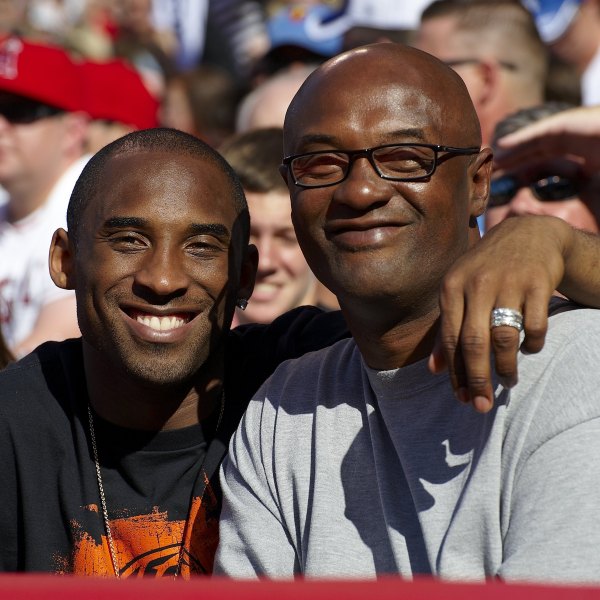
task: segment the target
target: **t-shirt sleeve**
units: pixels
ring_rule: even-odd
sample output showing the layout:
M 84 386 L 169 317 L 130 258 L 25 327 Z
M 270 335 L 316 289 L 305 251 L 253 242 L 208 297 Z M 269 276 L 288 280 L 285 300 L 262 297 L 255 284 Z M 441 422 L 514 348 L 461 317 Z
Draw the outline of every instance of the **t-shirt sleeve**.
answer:
M 513 494 L 510 526 L 504 542 L 504 558 L 498 576 L 513 581 L 547 581 L 597 584 L 600 571 L 600 496 L 600 417 L 567 430 L 548 441 L 531 456 L 521 473 Z
M 522 455 L 510 492 L 510 519 L 504 538 L 503 560 L 498 576 L 511 581 L 528 580 L 571 583 L 597 583 L 600 572 L 600 465 L 600 318 L 589 311 L 572 311 L 569 318 L 575 320 L 571 329 L 563 329 L 562 336 L 548 341 L 558 348 L 537 384 L 543 386 L 523 443 Z
M 276 486 L 273 480 L 269 463 L 272 452 L 272 425 L 274 418 L 274 409 L 267 399 L 263 402 L 255 399 L 250 404 L 230 445 L 229 454 L 221 468 L 220 478 L 223 495 L 223 503 L 219 528 L 219 544 L 215 561 L 214 574 L 239 578 L 276 577 L 290 577 L 299 570 L 295 550 L 284 524 L 278 507 Z

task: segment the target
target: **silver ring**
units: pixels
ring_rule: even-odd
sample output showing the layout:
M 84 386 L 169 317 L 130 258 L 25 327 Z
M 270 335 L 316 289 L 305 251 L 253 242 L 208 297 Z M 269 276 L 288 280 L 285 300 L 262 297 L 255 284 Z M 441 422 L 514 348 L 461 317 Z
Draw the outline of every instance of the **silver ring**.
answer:
M 501 326 L 509 326 L 514 328 L 521 332 L 523 329 L 523 316 L 520 311 L 508 308 L 496 308 L 491 311 L 490 328 L 493 328 Z

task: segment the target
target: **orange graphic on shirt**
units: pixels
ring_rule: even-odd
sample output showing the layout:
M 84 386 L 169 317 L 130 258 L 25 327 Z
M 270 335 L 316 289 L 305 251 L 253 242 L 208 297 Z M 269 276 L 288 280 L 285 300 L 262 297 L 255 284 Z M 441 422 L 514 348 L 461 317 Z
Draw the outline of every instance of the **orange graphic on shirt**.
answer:
M 194 497 L 191 505 L 187 529 L 185 520 L 170 521 L 166 511 L 160 511 L 157 507 L 149 514 L 109 520 L 119 570 L 121 578 L 148 576 L 173 576 L 178 570 L 182 540 L 185 534 L 179 576 L 187 579 L 192 575 L 211 574 L 218 540 L 218 501 L 205 476 L 206 488 L 202 497 Z M 107 537 L 103 534 L 99 543 L 88 533 L 83 531 L 79 522 L 72 524 L 75 541 L 70 561 L 61 561 L 64 566 L 58 570 L 77 574 L 113 577 L 114 571 L 109 550 Z M 87 508 L 98 512 L 98 519 L 102 517 L 96 506 Z M 64 568 L 66 562 L 70 563 L 69 568 Z

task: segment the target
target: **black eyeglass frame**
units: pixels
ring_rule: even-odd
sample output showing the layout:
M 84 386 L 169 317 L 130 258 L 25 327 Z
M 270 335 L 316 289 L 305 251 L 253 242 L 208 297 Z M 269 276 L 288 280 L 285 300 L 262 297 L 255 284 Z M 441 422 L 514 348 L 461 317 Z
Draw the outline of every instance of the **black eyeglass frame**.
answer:
M 350 173 L 353 163 L 357 158 L 366 157 L 379 177 L 383 179 L 400 182 L 421 181 L 429 178 L 434 174 L 440 160 L 438 153 L 443 152 L 455 155 L 472 155 L 481 152 L 481 147 L 458 147 L 421 143 L 397 143 L 395 144 L 387 144 L 370 148 L 354 150 L 330 149 L 291 155 L 284 157 L 282 163 L 292 175 L 295 185 L 304 188 L 321 188 L 336 185 L 344 181 Z M 431 167 L 427 173 L 416 177 L 395 177 L 383 174 L 380 170 L 373 157 L 373 152 L 390 147 L 407 147 L 428 148 L 434 151 Z M 323 154 L 344 154 L 348 156 L 348 163 L 342 178 L 334 182 L 322 184 L 308 184 L 299 182 L 294 174 L 293 163 L 295 159 L 311 156 Z

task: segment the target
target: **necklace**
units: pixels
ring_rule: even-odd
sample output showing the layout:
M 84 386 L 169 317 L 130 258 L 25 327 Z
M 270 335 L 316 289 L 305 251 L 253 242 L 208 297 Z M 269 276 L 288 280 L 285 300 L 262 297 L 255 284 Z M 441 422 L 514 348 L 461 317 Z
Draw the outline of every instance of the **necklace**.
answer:
M 109 552 L 114 572 L 116 578 L 120 580 L 120 573 L 114 541 L 111 530 L 108 514 L 107 504 L 101 471 L 97 444 L 95 432 L 94 419 L 91 407 L 88 401 L 87 410 L 88 414 L 89 430 L 94 460 L 103 519 L 108 545 Z M 180 572 L 184 555 L 184 545 L 185 535 L 187 528 L 187 519 L 186 521 L 182 536 L 174 578 L 176 578 Z M 225 393 L 223 388 L 221 395 L 220 402 L 220 410 L 215 431 L 215 435 L 218 430 L 223 417 L 225 405 Z

